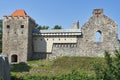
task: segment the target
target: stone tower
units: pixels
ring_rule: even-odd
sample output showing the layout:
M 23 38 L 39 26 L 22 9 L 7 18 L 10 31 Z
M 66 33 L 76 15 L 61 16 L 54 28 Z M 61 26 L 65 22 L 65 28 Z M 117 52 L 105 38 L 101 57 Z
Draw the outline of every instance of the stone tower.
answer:
M 72 29 L 79 29 L 79 21 L 77 21 L 73 23 Z
M 83 36 L 81 37 L 84 37 L 80 39 L 79 52 L 83 54 L 80 55 L 85 56 L 104 56 L 105 49 L 106 50 L 110 50 L 108 51 L 112 52 L 116 49 L 118 48 L 118 31 L 117 33 L 118 28 L 117 24 L 111 19 L 103 13 L 103 9 L 94 9 L 93 14 L 92 18 L 91 16 L 90 18 L 82 27 L 81 29 L 82 31 Z
M 33 28 L 35 25 L 35 21 L 27 15 L 25 11 L 23 10 L 17 10 L 9 16 L 4 16 L 3 19 L 3 36 L 2 40 L 3 38 L 2 42 L 3 40 L 2 49 L 2 54 L 6 55 L 8 58 L 10 63 L 11 62 L 25 62 L 31 58 L 32 54 L 32 32 Z

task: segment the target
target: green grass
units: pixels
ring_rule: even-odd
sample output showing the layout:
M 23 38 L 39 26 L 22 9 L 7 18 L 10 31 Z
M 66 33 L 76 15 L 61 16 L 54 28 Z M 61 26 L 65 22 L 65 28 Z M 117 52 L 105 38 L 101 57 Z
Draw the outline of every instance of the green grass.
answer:
M 99 63 L 104 65 L 105 61 L 104 58 L 92 57 L 62 57 L 58 58 L 54 60 L 38 60 L 28 61 L 28 63 L 26 64 L 16 64 L 11 67 L 11 76 L 15 76 L 19 78 L 19 77 L 27 75 L 44 76 L 57 76 L 71 73 L 73 70 L 82 72 L 87 74 L 92 75 L 94 74 L 94 64 Z

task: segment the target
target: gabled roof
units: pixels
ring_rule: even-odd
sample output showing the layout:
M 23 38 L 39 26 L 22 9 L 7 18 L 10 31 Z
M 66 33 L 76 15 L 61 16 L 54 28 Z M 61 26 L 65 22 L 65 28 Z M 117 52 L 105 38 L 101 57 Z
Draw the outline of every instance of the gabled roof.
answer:
M 23 10 L 17 10 L 10 15 L 10 16 L 15 17 L 24 17 L 28 16 L 27 13 Z

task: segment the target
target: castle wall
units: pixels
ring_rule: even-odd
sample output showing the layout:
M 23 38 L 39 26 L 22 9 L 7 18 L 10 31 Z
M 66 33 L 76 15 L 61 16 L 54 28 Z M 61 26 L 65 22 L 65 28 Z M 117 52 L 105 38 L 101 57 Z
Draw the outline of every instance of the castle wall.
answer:
M 5 80 L 10 80 L 10 67 L 8 62 L 8 58 L 4 56 L 0 55 L 0 77 L 1 77 Z
M 52 52 L 52 48 L 54 43 L 77 43 L 77 39 L 76 36 L 70 36 L 72 37 L 68 36 L 70 37 L 66 36 L 68 37 L 64 36 L 53 36 L 55 37 L 48 36 L 44 37 L 40 36 L 42 37 L 38 36 L 34 36 L 33 41 L 34 45 L 33 43 L 34 47 L 34 52 L 44 52 L 51 53 Z
M 6 16 L 4 17 L 3 18 L 3 36 L 2 40 L 3 38 L 2 42 L 3 40 L 3 46 L 2 44 L 3 48 L 2 53 L 7 56 L 9 57 L 9 62 L 26 62 L 28 59 L 28 55 L 29 57 L 31 53 L 32 55 L 32 48 L 30 47 L 32 47 L 31 43 L 32 45 L 32 29 L 33 25 L 31 25 L 31 22 L 29 17 L 10 17 Z
M 54 44 L 52 49 L 52 53 L 51 54 L 47 54 L 47 58 L 50 59 L 54 59 L 58 57 L 67 56 L 78 56 L 79 55 L 77 43 L 68 43 L 64 44 L 58 43 L 60 44 L 56 43 L 58 44 Z
M 105 49 L 106 50 L 107 50 L 111 52 L 111 55 L 115 49 L 118 49 L 119 45 L 118 47 L 119 42 L 118 44 L 118 39 L 117 35 L 118 37 L 117 31 L 118 27 L 116 23 L 111 19 L 105 15 L 103 14 L 103 10 L 101 9 L 95 9 L 93 12 L 93 16 L 82 26 L 81 30 L 82 30 L 83 37 L 80 41 L 79 39 L 80 46 L 79 44 L 79 51 L 82 57 L 83 56 L 104 56 Z M 97 41 L 95 40 L 96 36 L 95 34 L 98 33 L 100 34 L 99 39 L 99 41 Z
M 115 49 L 119 49 L 118 34 L 117 29 L 118 31 L 117 27 L 118 28 L 117 24 L 111 19 L 105 15 L 103 14 L 103 10 L 101 9 L 95 9 L 93 12 L 93 16 L 83 25 L 81 29 L 82 33 L 82 36 L 78 38 L 77 43 L 77 47 L 72 48 L 70 47 L 53 47 L 52 52 L 48 58 L 63 56 L 80 56 L 97 57 L 103 57 L 106 49 L 108 51 L 112 54 L 113 54 Z M 99 39 L 97 42 L 96 38 L 100 38 Z M 101 35 L 96 35 L 96 33 L 98 33 Z
M 45 53 L 51 53 L 52 51 L 53 44 L 57 43 L 61 43 L 66 44 L 67 43 L 72 44 L 73 43 L 77 43 L 77 36 L 80 36 L 81 34 L 81 30 L 79 29 L 73 29 L 75 30 L 71 29 L 67 29 L 65 30 L 40 30 L 40 33 L 38 34 L 33 34 L 33 42 L 34 52 L 43 52 L 41 53 L 45 52 L 43 53 L 47 52 Z
M 92 17 L 80 28 L 82 29 L 78 29 L 79 27 L 79 22 L 75 23 L 74 22 L 73 29 L 49 30 L 41 30 L 37 32 L 33 33 L 32 31 L 36 30 L 35 29 L 35 25 L 36 25 L 34 20 L 26 15 L 22 17 L 18 15 L 18 17 L 14 16 L 15 17 L 9 16 L 4 16 L 3 23 L 3 47 L 2 53 L 7 56 L 8 56 L 10 62 L 26 62 L 27 60 L 34 59 L 38 59 L 49 58 L 47 59 L 56 58 L 62 56 L 92 56 L 90 57 L 96 56 L 100 56 L 100 57 L 104 56 L 105 49 L 111 52 L 111 54 L 112 54 L 114 50 L 119 48 L 118 35 L 118 31 L 117 33 L 118 28 L 117 24 L 114 21 L 104 14 L 102 9 L 94 9 Z M 98 36 L 96 37 L 97 32 L 100 35 Z M 95 39 L 98 38 L 98 41 Z
M 63 56 L 76 55 L 71 53 L 74 52 L 76 49 L 78 40 L 77 42 L 78 35 L 79 36 L 81 36 L 81 30 L 79 29 L 67 29 L 65 30 L 41 30 L 39 34 L 33 34 L 33 46 L 34 50 L 33 57 L 31 58 L 36 59 L 47 59 L 45 58 L 50 59 L 54 57 L 54 56 L 58 57 L 59 56 Z

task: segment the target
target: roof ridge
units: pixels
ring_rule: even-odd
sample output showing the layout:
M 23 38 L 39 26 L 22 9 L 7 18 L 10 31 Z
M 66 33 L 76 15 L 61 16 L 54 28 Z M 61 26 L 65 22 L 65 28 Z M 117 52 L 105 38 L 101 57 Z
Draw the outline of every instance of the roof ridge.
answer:
M 10 16 L 15 17 L 24 17 L 28 16 L 26 12 L 25 11 L 25 10 L 20 9 L 22 10 L 17 10 L 10 15 Z

